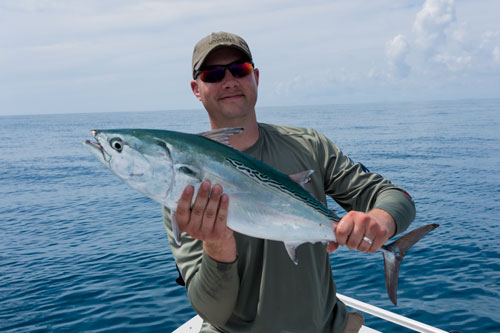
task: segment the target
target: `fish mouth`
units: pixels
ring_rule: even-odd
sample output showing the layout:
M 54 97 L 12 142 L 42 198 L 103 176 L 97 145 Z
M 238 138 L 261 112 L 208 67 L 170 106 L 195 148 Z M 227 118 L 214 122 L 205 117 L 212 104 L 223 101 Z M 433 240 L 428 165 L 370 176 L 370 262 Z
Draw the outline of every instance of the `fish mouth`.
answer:
M 97 142 L 88 140 L 85 140 L 84 142 L 85 144 L 95 148 L 96 149 L 97 149 L 103 153 L 104 153 L 103 147 Z
M 101 162 L 105 163 L 110 161 L 111 157 L 104 149 L 102 145 L 98 142 L 97 137 L 97 136 L 99 132 L 95 130 L 91 130 L 90 132 L 92 136 L 96 139 L 96 141 L 86 140 L 83 143 L 88 150 L 98 158 Z

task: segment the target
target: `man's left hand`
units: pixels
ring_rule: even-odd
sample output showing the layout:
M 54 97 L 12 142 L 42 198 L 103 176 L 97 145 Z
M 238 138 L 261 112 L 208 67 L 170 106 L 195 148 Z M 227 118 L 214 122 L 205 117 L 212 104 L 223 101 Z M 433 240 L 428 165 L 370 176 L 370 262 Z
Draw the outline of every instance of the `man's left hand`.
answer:
M 344 215 L 337 225 L 333 227 L 336 235 L 337 242 L 330 242 L 326 250 L 331 253 L 337 249 L 339 245 L 347 245 L 348 249 L 372 253 L 380 249 L 387 240 L 395 234 L 396 228 L 395 222 L 391 215 L 385 211 L 380 209 L 374 209 L 366 213 L 355 211 L 351 211 Z

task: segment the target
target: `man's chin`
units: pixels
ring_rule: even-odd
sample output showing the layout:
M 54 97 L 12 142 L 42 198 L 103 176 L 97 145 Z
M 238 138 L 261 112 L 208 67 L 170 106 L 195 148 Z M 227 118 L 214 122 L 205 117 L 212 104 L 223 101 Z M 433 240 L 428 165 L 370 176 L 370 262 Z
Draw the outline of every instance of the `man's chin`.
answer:
M 229 111 L 232 113 L 234 112 L 238 113 L 242 110 L 248 109 L 248 107 L 246 99 L 240 96 L 241 97 L 232 97 L 223 99 L 219 101 L 220 104 L 222 109 Z
M 249 114 L 251 113 L 251 109 L 244 105 L 237 105 L 231 104 L 233 105 L 227 105 L 221 109 L 221 113 L 225 118 L 230 119 L 244 118 Z

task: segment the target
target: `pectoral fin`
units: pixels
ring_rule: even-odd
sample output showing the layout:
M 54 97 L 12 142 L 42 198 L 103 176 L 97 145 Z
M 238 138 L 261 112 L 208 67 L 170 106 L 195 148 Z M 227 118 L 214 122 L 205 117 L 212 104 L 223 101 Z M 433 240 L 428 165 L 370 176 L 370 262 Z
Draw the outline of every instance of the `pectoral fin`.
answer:
M 201 182 L 202 180 L 202 173 L 199 168 L 198 169 L 195 165 L 181 164 L 175 164 L 174 169 L 176 170 L 176 174 L 179 174 L 183 176 L 181 177 L 187 177 L 195 179 L 195 181 L 197 181 Z

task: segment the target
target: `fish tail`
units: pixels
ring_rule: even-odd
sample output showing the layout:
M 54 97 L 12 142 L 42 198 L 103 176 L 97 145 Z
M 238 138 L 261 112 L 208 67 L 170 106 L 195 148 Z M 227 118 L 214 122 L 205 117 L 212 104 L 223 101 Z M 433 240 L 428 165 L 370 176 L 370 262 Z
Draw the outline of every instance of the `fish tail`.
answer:
M 381 249 L 384 259 L 384 265 L 386 288 L 389 297 L 393 304 L 397 305 L 397 292 L 399 269 L 400 264 L 409 249 L 424 236 L 440 225 L 436 224 L 430 224 L 418 228 L 406 234 L 395 241 L 387 245 L 384 245 Z

